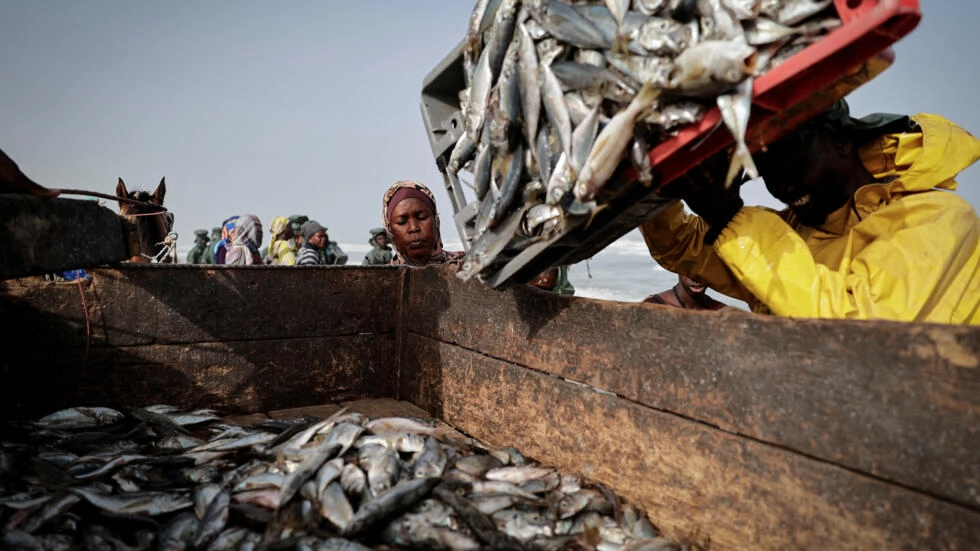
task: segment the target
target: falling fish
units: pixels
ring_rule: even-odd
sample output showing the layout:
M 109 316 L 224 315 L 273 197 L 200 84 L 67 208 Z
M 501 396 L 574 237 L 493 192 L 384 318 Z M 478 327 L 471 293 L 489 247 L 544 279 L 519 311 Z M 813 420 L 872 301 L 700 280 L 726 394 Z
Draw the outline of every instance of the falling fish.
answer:
M 627 107 L 618 112 L 599 133 L 579 176 L 576 180 L 573 189 L 576 199 L 582 202 L 591 201 L 597 192 L 611 176 L 621 161 L 633 134 L 633 127 L 637 119 L 660 95 L 660 90 L 646 83 Z
M 745 139 L 751 110 L 753 85 L 753 78 L 748 78 L 738 85 L 732 93 L 719 95 L 716 101 L 725 125 L 733 135 L 735 139 L 735 148 L 730 161 L 730 166 L 725 181 L 725 186 L 729 187 L 738 175 L 744 171 L 749 178 L 757 178 L 759 174 Z

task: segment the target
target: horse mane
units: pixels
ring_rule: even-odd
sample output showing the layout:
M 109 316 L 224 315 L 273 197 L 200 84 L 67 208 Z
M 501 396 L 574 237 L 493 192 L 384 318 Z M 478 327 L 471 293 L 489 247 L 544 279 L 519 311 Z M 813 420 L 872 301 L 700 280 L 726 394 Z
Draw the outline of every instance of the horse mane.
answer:
M 151 193 L 140 190 L 129 191 L 120 177 L 116 189 L 116 196 L 141 202 L 141 204 L 119 201 L 119 215 L 136 225 L 139 244 L 139 255 L 132 256 L 129 261 L 139 263 L 155 262 L 172 263 L 176 262 L 175 250 L 168 250 L 171 246 L 176 247 L 175 243 L 171 244 L 167 241 L 173 227 L 173 216 L 163 205 L 166 192 L 165 178 L 162 178 L 156 189 Z

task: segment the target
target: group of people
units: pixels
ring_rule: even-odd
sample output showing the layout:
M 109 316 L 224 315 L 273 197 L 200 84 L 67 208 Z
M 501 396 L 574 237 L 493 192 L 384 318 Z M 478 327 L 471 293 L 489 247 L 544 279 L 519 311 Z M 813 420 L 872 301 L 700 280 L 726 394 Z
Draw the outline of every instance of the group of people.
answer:
M 258 217 L 251 213 L 239 216 L 232 216 L 223 221 L 220 227 L 213 228 L 209 238 L 207 230 L 200 229 L 195 231 L 195 243 L 187 255 L 187 264 L 270 265 L 345 265 L 349 257 L 336 242 L 329 239 L 326 228 L 306 215 L 278 216 L 272 220 L 269 229 L 271 238 L 268 246 L 262 247 L 264 227 Z
M 954 193 L 957 175 L 980 158 L 980 141 L 964 129 L 937 115 L 905 116 L 878 114 L 859 119 L 851 116 L 846 101 L 841 100 L 753 156 L 768 193 L 788 206 L 781 211 L 743 204 L 738 183 L 726 185 L 727 162 L 701 164 L 659 192 L 680 199 L 644 223 L 640 229 L 653 260 L 680 277 L 675 287 L 645 298 L 643 302 L 689 309 L 716 310 L 725 306 L 704 293 L 708 288 L 747 303 L 753 312 L 795 317 L 869 319 L 980 324 L 980 219 L 971 205 Z M 426 186 L 411 179 L 394 183 L 382 197 L 382 227 L 371 230 L 371 250 L 364 262 L 413 266 L 459 265 L 465 253 L 443 249 L 435 198 Z M 248 215 L 229 230 L 222 228 L 224 242 L 231 236 L 226 263 L 260 263 L 261 225 Z M 326 260 L 332 249 L 323 227 L 310 220 L 300 227 L 303 244 L 295 258 Z M 530 284 L 556 292 L 573 294 L 566 267 L 555 267 L 535 278 Z M 278 242 L 291 240 L 287 225 L 275 223 L 269 263 L 283 263 Z M 216 262 L 221 247 L 214 246 Z

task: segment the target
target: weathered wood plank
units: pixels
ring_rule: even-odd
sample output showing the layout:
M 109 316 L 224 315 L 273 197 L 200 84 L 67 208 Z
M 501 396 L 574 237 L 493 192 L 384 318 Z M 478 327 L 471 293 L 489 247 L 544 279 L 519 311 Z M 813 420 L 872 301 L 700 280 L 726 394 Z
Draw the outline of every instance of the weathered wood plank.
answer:
M 393 311 L 402 271 L 397 268 L 353 269 L 326 267 L 208 267 L 160 264 L 93 269 L 89 272 L 93 279 L 80 286 L 47 282 L 35 277 L 0 282 L 0 312 L 21 321 L 16 328 L 16 341 L 33 345 L 49 343 L 53 336 L 61 346 L 84 346 L 90 330 L 91 341 L 113 346 L 308 337 L 368 333 L 394 333 L 396 321 Z
M 125 230 L 125 221 L 115 213 L 93 201 L 58 198 L 46 198 L 33 195 L 2 193 L 0 197 L 0 279 L 37 275 L 118 262 L 129 258 L 130 252 Z M 57 239 L 39 239 L 39 236 L 57 235 Z
M 463 431 L 496 446 L 513 445 L 529 457 L 608 485 L 618 494 L 644 507 L 652 521 L 671 537 L 721 549 L 807 549 L 831 547 L 838 549 L 966 549 L 974 546 L 979 512 L 788 450 L 746 438 L 549 375 L 504 362 L 457 346 L 411 335 L 407 338 L 406 365 L 415 365 L 418 372 L 402 374 L 402 396 Z
M 686 417 L 945 497 L 980 510 L 980 384 L 980 328 L 926 324 L 801 320 L 753 315 L 744 311 L 702 312 L 563 297 L 529 288 L 496 291 L 430 270 L 412 271 L 407 299 L 409 331 L 508 361 L 608 390 L 636 402 Z
M 144 345 L 131 347 L 57 348 L 34 351 L 34 360 L 42 360 L 25 370 L 7 358 L 7 368 L 0 375 L 0 410 L 6 419 L 27 417 L 70 405 L 142 406 L 164 403 L 187 409 L 209 407 L 228 415 L 267 411 L 394 394 L 397 376 L 393 371 L 395 353 L 393 335 L 366 334 L 345 336 L 207 343 L 193 345 Z

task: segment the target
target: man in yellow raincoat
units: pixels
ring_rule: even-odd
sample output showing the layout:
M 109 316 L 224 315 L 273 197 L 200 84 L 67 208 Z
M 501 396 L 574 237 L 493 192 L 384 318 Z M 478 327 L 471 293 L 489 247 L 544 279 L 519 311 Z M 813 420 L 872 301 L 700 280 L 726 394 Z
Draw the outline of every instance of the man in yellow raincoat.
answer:
M 687 214 L 679 201 L 643 224 L 641 229 L 652 257 L 666 269 L 702 280 L 717 291 L 748 303 L 753 311 L 795 317 L 899 320 L 980 325 L 980 220 L 971 205 L 955 193 L 957 174 L 980 158 L 980 139 L 940 116 L 928 114 L 905 117 L 878 114 L 861 119 L 850 117 L 846 103 L 842 100 L 754 157 L 769 192 L 789 207 L 778 213 L 763 207 L 743 206 L 736 184 L 725 189 L 723 178 L 690 178 L 670 184 L 663 192 L 680 195 L 696 215 Z

